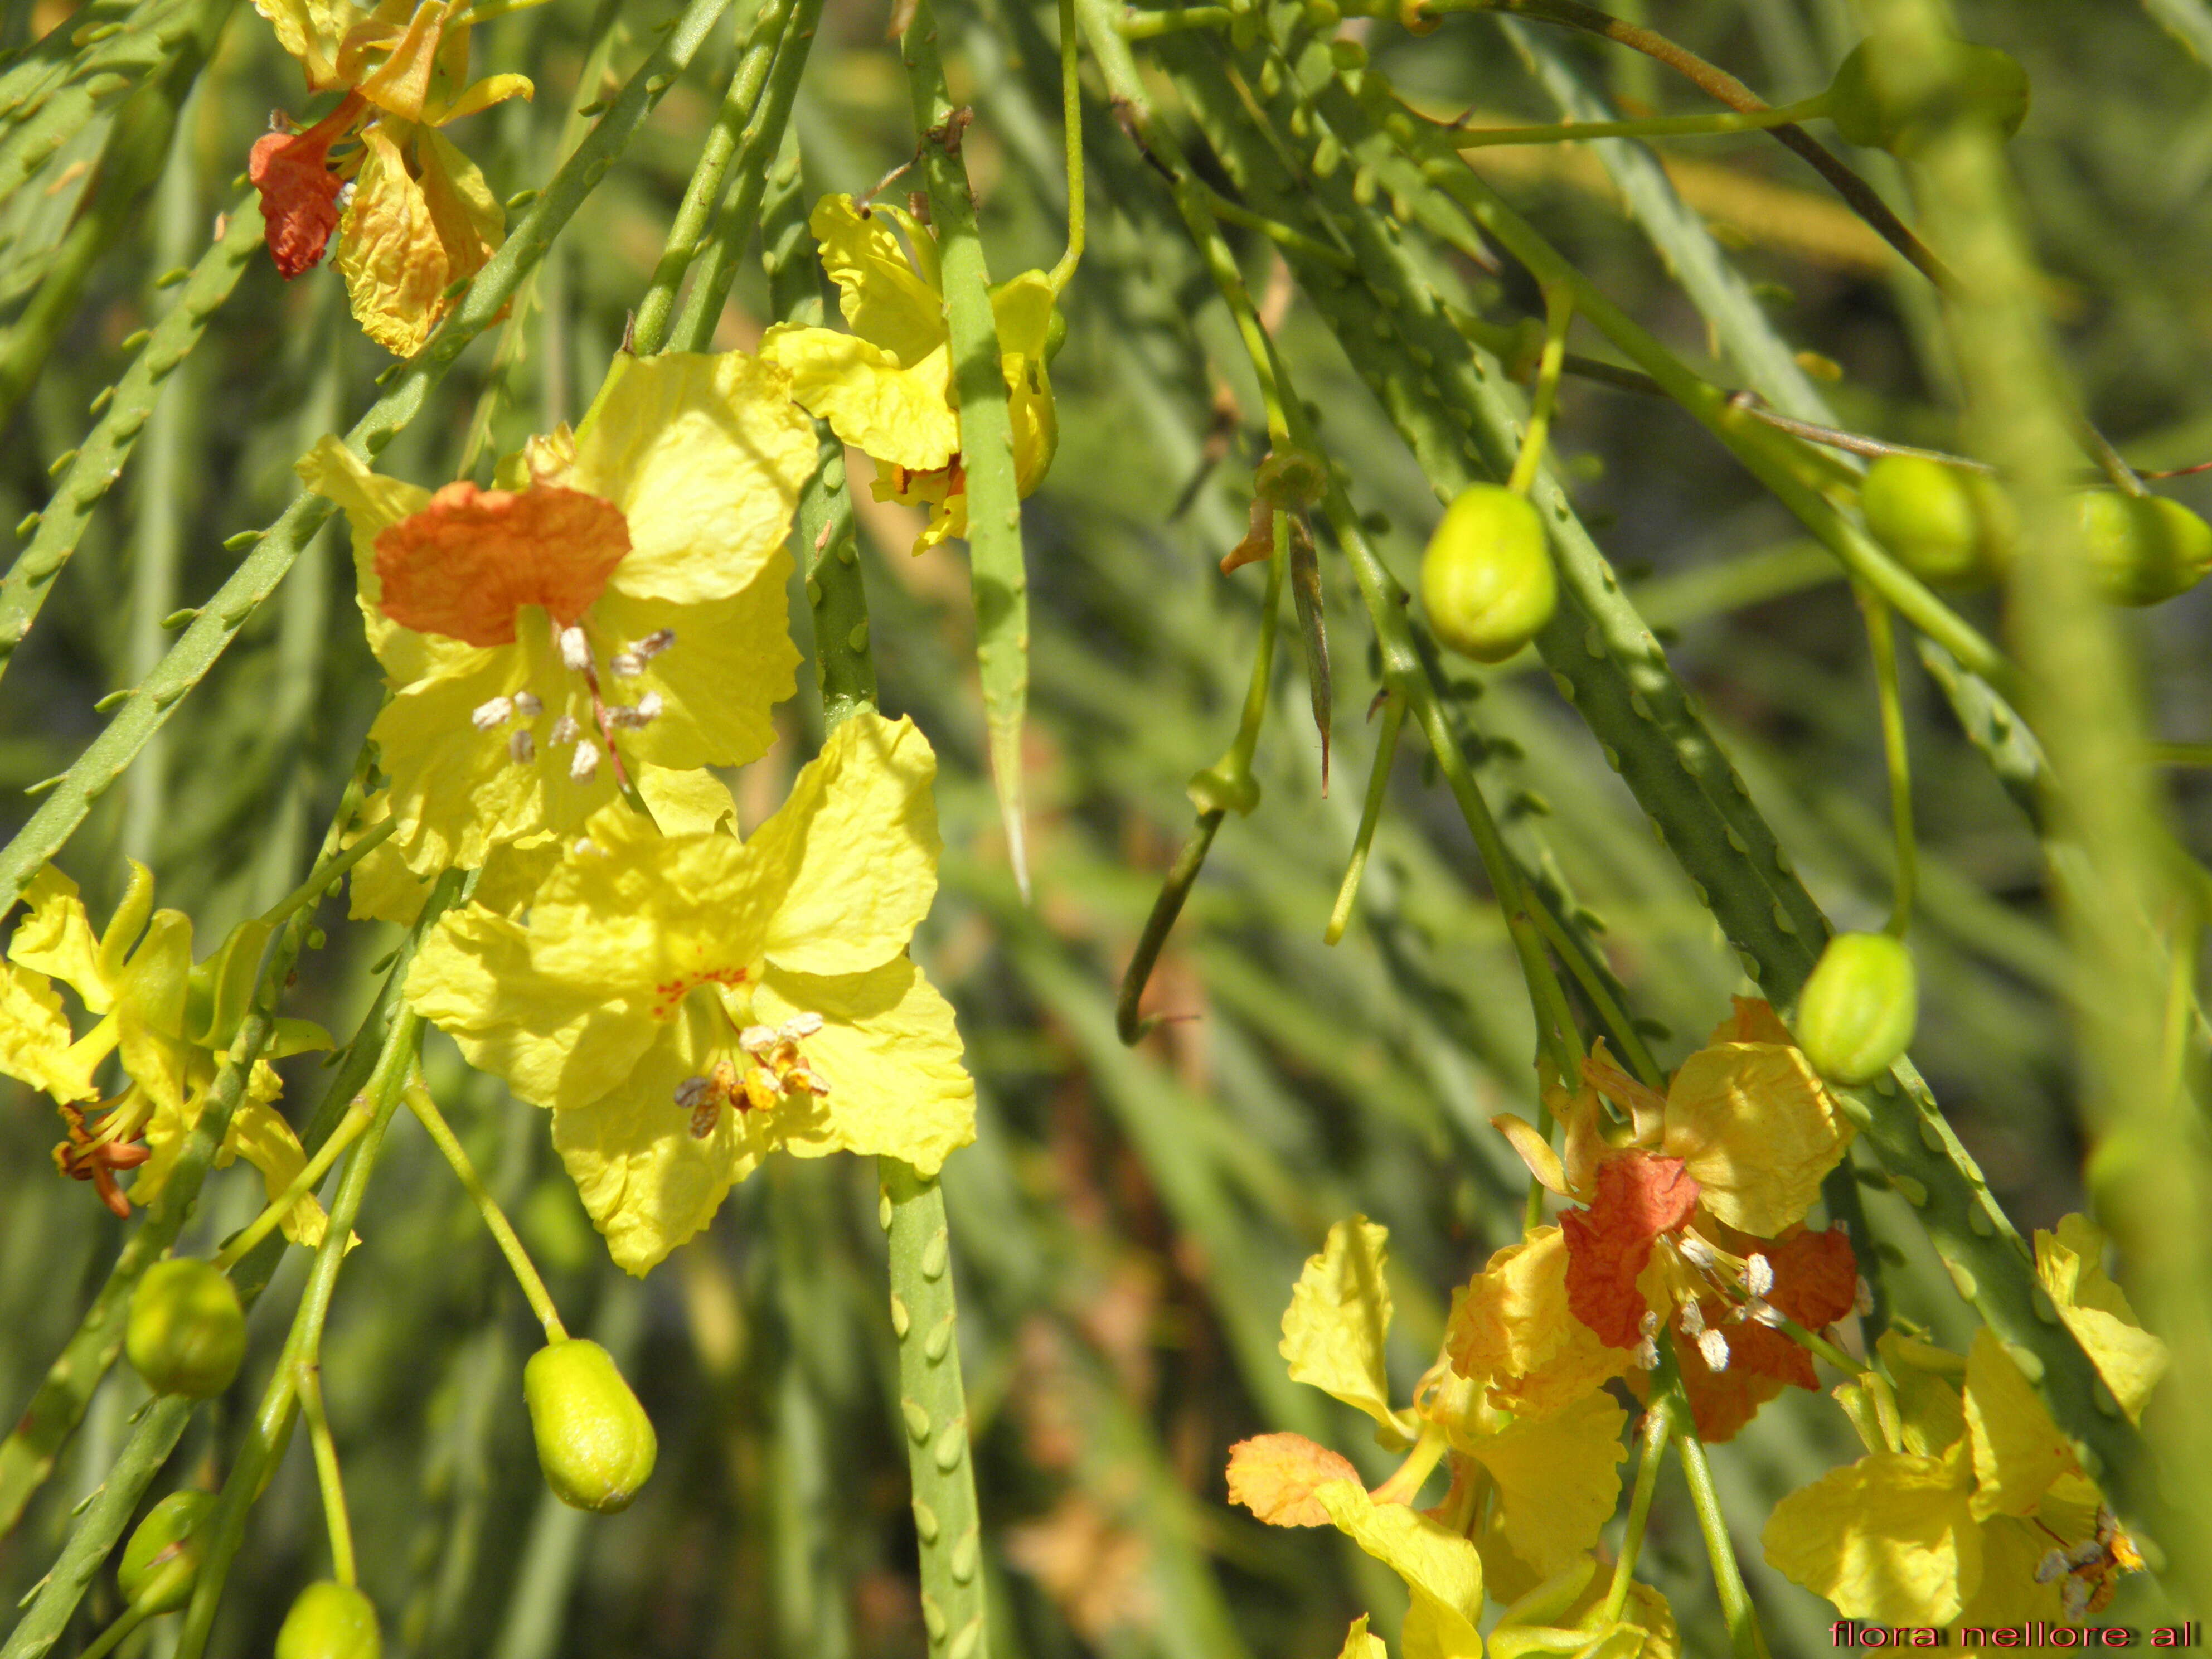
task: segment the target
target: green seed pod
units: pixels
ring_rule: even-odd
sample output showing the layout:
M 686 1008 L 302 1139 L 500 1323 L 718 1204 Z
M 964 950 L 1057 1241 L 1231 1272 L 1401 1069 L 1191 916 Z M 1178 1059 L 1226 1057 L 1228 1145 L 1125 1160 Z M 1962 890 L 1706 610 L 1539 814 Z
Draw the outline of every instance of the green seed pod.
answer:
M 610 1513 L 627 1508 L 653 1469 L 658 1442 L 650 1420 L 606 1350 L 586 1339 L 569 1339 L 545 1346 L 526 1366 L 525 1390 L 542 1470 L 559 1499 L 577 1508 Z
M 1990 477 L 1917 456 L 1887 456 L 1875 462 L 1862 487 L 1861 504 L 1870 531 L 1905 567 L 1929 585 L 1957 588 L 1980 587 L 2001 578 L 2010 563 L 2017 526 L 2009 499 Z
M 126 1542 L 117 1573 L 118 1587 L 127 1606 L 150 1617 L 181 1608 L 191 1597 L 203 1553 L 195 1533 L 215 1504 L 215 1494 L 197 1490 L 170 1492 L 151 1509 Z
M 2100 592 L 2112 603 L 2136 606 L 2153 605 L 2186 592 L 2212 570 L 2212 525 L 2178 502 L 2159 496 L 2130 497 L 2113 491 L 2091 491 L 2077 497 L 2077 526 L 2093 562 Z
M 1904 1054 L 1912 1038 L 1917 1016 L 1917 973 L 1905 945 L 1888 933 L 1840 933 L 1832 938 L 1802 991 L 1794 1029 L 1801 1047 L 1818 1073 L 1830 1081 L 1850 1085 L 1863 1085 L 1883 1074 Z
M 230 1279 L 208 1261 L 176 1257 L 156 1263 L 144 1273 L 131 1298 L 125 1342 L 131 1363 L 155 1392 L 206 1399 L 222 1391 L 235 1376 L 244 1355 L 246 1340 L 243 1308 Z
M 380 1627 L 370 1598 L 356 1588 L 326 1580 L 310 1583 L 295 1601 L 280 1630 L 275 1650 L 275 1659 L 380 1659 Z
M 1471 485 L 1450 504 L 1430 542 L 1420 571 L 1420 590 L 1430 625 L 1442 643 L 1480 662 L 1502 662 L 1521 649 L 1550 620 L 1557 603 L 1557 581 L 1539 515 L 1529 501 L 1498 485 Z
M 2008 140 L 2023 123 L 2030 101 L 2027 73 L 2014 58 L 1996 48 L 1955 41 L 1951 44 L 1946 76 L 1920 98 L 1909 100 L 1883 85 L 1884 77 L 1869 63 L 1869 42 L 1861 42 L 1841 64 L 1826 94 L 1827 112 L 1847 143 L 1910 156 L 1920 149 L 1932 126 L 1952 118 L 1982 120 Z

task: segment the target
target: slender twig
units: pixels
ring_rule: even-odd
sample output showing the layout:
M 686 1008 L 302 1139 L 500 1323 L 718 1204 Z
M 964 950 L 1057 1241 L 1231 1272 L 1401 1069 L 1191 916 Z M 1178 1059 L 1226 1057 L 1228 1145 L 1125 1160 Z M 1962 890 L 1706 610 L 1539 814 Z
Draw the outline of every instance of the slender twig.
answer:
M 1917 849 L 1907 742 L 1899 688 L 1898 664 L 1889 607 L 1878 597 L 1861 585 L 1857 593 L 1867 629 L 1875 671 L 1895 847 L 1896 867 L 1893 908 L 1887 931 L 1901 939 L 1908 933 L 1917 885 Z
M 1361 814 L 1346 869 L 1324 934 L 1324 942 L 1333 945 L 1340 942 L 1348 925 L 1378 823 L 1405 715 L 1405 700 L 1387 690 L 1382 694 L 1383 720 Z
M 546 1286 L 501 1209 L 483 1182 L 419 1075 L 407 1084 L 402 1092 L 408 1105 L 456 1175 L 511 1267 L 532 1310 L 544 1328 L 548 1344 L 565 1341 L 568 1335 Z
M 1646 1529 L 1650 1512 L 1667 1448 L 1671 1440 L 1676 1403 L 1673 1393 L 1658 1393 L 1654 1395 L 1642 1426 L 1643 1450 L 1634 1483 L 1624 1537 L 1600 1620 L 1601 1627 L 1619 1620 L 1622 1616 Z
M 324 1509 L 333 1565 L 333 1577 L 342 1585 L 351 1587 L 357 1582 L 355 1553 L 339 1464 L 325 1407 L 320 1384 L 319 1363 L 304 1357 L 294 1361 L 292 1378 L 308 1426 L 313 1456 Z
M 213 1258 L 214 1265 L 226 1273 L 256 1248 L 321 1181 L 337 1159 L 368 1126 L 371 1115 L 363 1103 L 356 1101 L 331 1135 L 252 1223 L 234 1236 Z

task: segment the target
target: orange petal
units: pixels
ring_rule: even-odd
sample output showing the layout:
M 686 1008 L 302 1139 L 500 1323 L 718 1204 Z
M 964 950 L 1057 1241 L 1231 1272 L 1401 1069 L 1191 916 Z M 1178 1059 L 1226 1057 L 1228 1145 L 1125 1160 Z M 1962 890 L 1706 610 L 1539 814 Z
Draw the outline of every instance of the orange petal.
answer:
M 1765 1250 L 1775 1275 L 1774 1286 L 1766 1299 L 1790 1318 L 1815 1332 L 1850 1314 L 1856 1304 L 1858 1271 L 1845 1228 L 1838 1225 L 1820 1232 L 1799 1230 Z
M 1758 1367 L 1761 1362 L 1774 1358 L 1768 1344 L 1778 1341 L 1802 1356 L 1803 1352 L 1778 1334 L 1747 1323 L 1728 1325 L 1724 1330 L 1731 1349 L 1728 1367 L 1717 1374 L 1706 1365 L 1694 1342 L 1677 1335 L 1674 1340 L 1677 1364 L 1699 1438 L 1710 1445 L 1731 1439 L 1756 1413 L 1761 1405 L 1782 1395 L 1785 1382 Z M 1636 1373 L 1631 1383 L 1642 1380 L 1642 1373 Z
M 519 491 L 483 490 L 465 480 L 443 487 L 422 510 L 385 530 L 375 540 L 375 566 L 385 616 L 404 626 L 482 647 L 512 644 L 516 637 L 516 611 L 526 605 L 542 607 L 561 625 L 573 623 L 602 592 L 609 576 L 631 548 L 627 526 L 620 510 L 598 496 L 545 484 Z
M 1232 1445 L 1227 1474 L 1230 1499 L 1248 1508 L 1261 1520 L 1271 1525 L 1310 1527 L 1330 1524 L 1328 1511 L 1313 1495 L 1315 1487 L 1335 1480 L 1351 1480 L 1364 1485 L 1355 1467 L 1340 1455 L 1295 1433 L 1281 1432 L 1255 1437 Z
M 328 151 L 360 114 L 363 100 L 350 93 L 330 116 L 300 133 L 271 132 L 256 142 L 250 154 L 248 174 L 260 195 L 267 244 L 280 274 L 288 281 L 319 263 L 340 219 L 337 199 L 342 184 L 327 168 Z
M 1641 1340 L 1641 1322 L 1647 1305 L 1635 1282 L 1650 1258 L 1655 1239 L 1686 1224 L 1696 1206 L 1701 1188 L 1680 1160 L 1632 1150 L 1615 1153 L 1597 1165 L 1595 1200 L 1587 1210 L 1565 1212 L 1559 1218 L 1568 1252 L 1566 1284 L 1569 1305 L 1577 1316 L 1611 1347 L 1634 1348 Z

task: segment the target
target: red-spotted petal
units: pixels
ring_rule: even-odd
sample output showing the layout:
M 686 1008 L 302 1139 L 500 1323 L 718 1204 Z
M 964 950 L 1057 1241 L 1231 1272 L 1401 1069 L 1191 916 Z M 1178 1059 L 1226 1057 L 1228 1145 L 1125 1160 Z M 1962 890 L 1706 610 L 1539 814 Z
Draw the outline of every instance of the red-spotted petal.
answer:
M 483 490 L 464 480 L 440 489 L 422 509 L 385 530 L 375 540 L 375 566 L 385 616 L 405 627 L 483 647 L 511 644 L 516 640 L 516 610 L 524 605 L 541 606 L 561 625 L 571 624 L 599 597 L 611 574 L 631 549 L 627 524 L 620 509 L 596 495 L 543 484 L 520 491 Z

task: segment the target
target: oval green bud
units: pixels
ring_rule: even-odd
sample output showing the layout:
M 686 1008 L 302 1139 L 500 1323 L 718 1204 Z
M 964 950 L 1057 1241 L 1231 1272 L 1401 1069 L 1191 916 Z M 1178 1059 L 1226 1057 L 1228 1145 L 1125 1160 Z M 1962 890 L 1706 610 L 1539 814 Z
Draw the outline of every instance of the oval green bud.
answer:
M 525 1390 L 541 1467 L 555 1495 L 573 1507 L 609 1513 L 627 1508 L 654 1468 L 658 1442 L 650 1420 L 606 1350 L 586 1339 L 569 1339 L 545 1346 L 526 1365 Z
M 2160 496 L 2128 496 L 2114 491 L 2090 491 L 2077 497 L 2077 525 L 2094 567 L 2100 590 L 2111 603 L 2140 607 L 2157 604 L 2190 590 L 2212 569 L 2212 525 L 2178 502 Z
M 1045 356 L 1048 363 L 1055 361 L 1064 345 L 1067 331 L 1067 324 L 1065 313 L 1055 306 L 1048 321 L 1045 345 Z
M 1516 653 L 1550 620 L 1557 604 L 1557 582 L 1539 514 L 1527 500 L 1498 485 L 1471 485 L 1449 505 L 1428 545 L 1419 576 L 1422 601 L 1431 629 L 1443 644 L 1480 662 L 1499 663 Z
M 154 1506 L 127 1540 L 117 1571 L 118 1586 L 128 1607 L 149 1616 L 177 1610 L 189 1601 L 203 1554 L 196 1532 L 215 1504 L 215 1494 L 197 1490 L 168 1493 Z
M 221 1392 L 235 1376 L 245 1353 L 246 1337 L 243 1307 L 230 1279 L 210 1262 L 194 1258 L 173 1258 L 156 1263 L 145 1273 L 131 1296 L 125 1345 L 130 1361 L 155 1392 L 205 1399 Z
M 1907 100 L 1884 84 L 1884 77 L 1869 61 L 1870 42 L 1862 42 L 1843 60 L 1826 94 L 1827 112 L 1841 136 L 1851 144 L 1911 155 L 1921 147 L 1932 126 L 1948 118 L 1982 121 L 2008 140 L 2023 123 L 2029 104 L 2029 81 L 2018 61 L 1996 48 L 1954 40 L 1945 76 L 1917 98 Z
M 295 1601 L 280 1630 L 275 1650 L 275 1659 L 380 1659 L 380 1630 L 373 1602 L 359 1589 L 326 1580 L 310 1583 Z
M 1871 532 L 1907 569 L 1931 586 L 1958 588 L 1981 587 L 2002 577 L 2010 562 L 2017 526 L 2009 499 L 1990 477 L 1920 457 L 1888 455 L 1875 462 L 1862 487 L 1861 505 Z
M 1910 1046 L 1917 1019 L 1917 973 L 1908 947 L 1891 934 L 1852 933 L 1832 937 L 1801 993 L 1794 1031 L 1807 1058 L 1825 1079 L 1850 1086 L 1869 1083 L 1886 1073 Z

